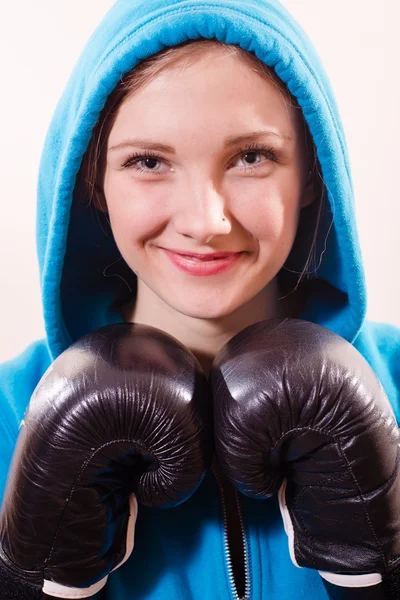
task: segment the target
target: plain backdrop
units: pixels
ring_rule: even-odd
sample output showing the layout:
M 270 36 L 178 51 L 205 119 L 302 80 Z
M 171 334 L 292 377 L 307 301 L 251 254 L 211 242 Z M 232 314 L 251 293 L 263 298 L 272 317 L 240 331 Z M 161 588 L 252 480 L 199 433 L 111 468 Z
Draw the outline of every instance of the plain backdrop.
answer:
M 0 362 L 21 353 L 29 343 L 44 336 L 35 235 L 36 186 L 39 160 L 46 131 L 56 105 L 74 65 L 88 38 L 114 1 L 110 0 L 24 0 L 16 3 L 7 2 L 1 12 L 0 54 L 2 58 L 0 103 L 1 127 L 0 160 L 1 194 L 0 246 L 1 287 L 0 336 Z M 400 196 L 398 180 L 400 169 L 400 102 L 398 26 L 400 15 L 399 0 L 356 0 L 283 0 L 284 4 L 301 24 L 315 45 L 329 76 L 339 107 L 347 138 L 356 197 L 356 213 L 366 274 L 369 301 L 367 317 L 372 320 L 390 322 L 400 326 L 400 290 L 398 279 Z

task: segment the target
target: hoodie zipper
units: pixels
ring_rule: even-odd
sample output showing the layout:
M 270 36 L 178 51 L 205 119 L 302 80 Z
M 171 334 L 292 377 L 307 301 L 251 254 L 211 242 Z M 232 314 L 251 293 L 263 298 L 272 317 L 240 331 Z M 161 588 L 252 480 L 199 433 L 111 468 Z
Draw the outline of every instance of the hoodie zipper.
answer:
M 224 530 L 224 541 L 225 555 L 228 566 L 229 578 L 230 580 L 232 593 L 235 600 L 250 600 L 251 585 L 249 573 L 249 566 L 248 545 L 245 533 L 241 508 L 238 494 L 236 490 L 234 491 L 236 503 L 240 521 L 241 535 L 243 545 L 245 581 L 245 591 L 244 596 L 239 597 L 235 584 L 233 571 L 233 567 L 229 547 L 227 516 L 226 501 L 220 476 L 218 470 L 212 465 L 211 470 L 217 481 L 221 496 L 223 510 Z

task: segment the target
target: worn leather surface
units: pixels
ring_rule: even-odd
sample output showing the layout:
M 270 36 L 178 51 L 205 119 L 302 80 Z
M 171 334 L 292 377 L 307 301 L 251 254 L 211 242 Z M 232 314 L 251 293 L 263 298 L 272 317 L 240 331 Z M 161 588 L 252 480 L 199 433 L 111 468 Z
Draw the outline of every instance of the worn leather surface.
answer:
M 221 467 L 242 493 L 260 499 L 276 494 L 285 476 L 287 480 L 286 500 L 294 530 L 294 553 L 298 565 L 326 571 L 348 573 L 390 572 L 400 562 L 400 514 L 399 431 L 389 402 L 379 381 L 363 356 L 346 340 L 319 325 L 296 319 L 275 319 L 254 324 L 233 337 L 215 357 L 210 376 L 213 393 L 216 454 Z
M 1 546 L 10 563 L 25 571 L 44 572 L 45 579 L 72 586 L 87 587 L 107 575 L 125 554 L 129 494 L 134 492 L 139 503 L 149 506 L 167 508 L 181 504 L 197 489 L 210 465 L 213 453 L 211 412 L 208 382 L 195 356 L 174 338 L 155 328 L 137 324 L 123 323 L 105 327 L 86 335 L 58 357 L 44 375 L 34 393 L 21 431 L 10 471 L 0 522 Z

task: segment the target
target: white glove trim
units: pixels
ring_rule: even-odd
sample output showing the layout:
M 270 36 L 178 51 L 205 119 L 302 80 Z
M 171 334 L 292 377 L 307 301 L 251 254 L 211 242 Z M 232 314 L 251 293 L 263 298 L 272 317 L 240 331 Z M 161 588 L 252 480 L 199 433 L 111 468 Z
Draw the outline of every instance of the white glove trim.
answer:
M 76 588 L 59 584 L 49 580 L 44 580 L 43 591 L 47 595 L 59 598 L 72 599 L 82 599 L 90 597 L 102 589 L 106 583 L 108 578 L 108 575 L 88 588 Z
M 379 584 L 382 580 L 381 574 L 377 573 L 362 574 L 358 575 L 340 574 L 330 572 L 318 571 L 322 578 L 335 585 L 343 587 L 367 587 Z M 295 558 L 294 549 L 294 531 L 288 508 L 286 502 L 286 493 L 285 495 L 287 480 L 284 479 L 278 493 L 279 505 L 284 525 L 285 531 L 288 537 L 290 557 L 294 565 L 300 568 Z
M 135 526 L 137 517 L 138 509 L 138 503 L 135 494 L 131 493 L 129 498 L 130 506 L 130 517 L 128 521 L 127 531 L 126 548 L 126 552 L 124 557 L 122 560 L 111 572 L 117 569 L 128 560 L 133 550 L 134 546 L 134 540 Z
M 290 556 L 293 563 L 296 567 L 301 568 L 298 564 L 295 557 L 294 548 L 294 532 L 293 525 L 291 520 L 289 511 L 287 507 L 286 500 L 286 496 L 285 492 L 286 488 L 287 480 L 284 478 L 282 484 L 278 492 L 278 497 L 280 510 L 283 521 L 285 531 L 288 537 L 288 541 L 289 549 Z
M 379 573 L 375 573 L 355 575 L 339 574 L 330 572 L 318 571 L 322 578 L 335 585 L 343 587 L 352 588 L 352 587 L 361 588 L 373 586 L 381 583 L 382 579 L 381 575 Z
M 106 584 L 108 577 L 108 575 L 87 588 L 78 588 L 62 585 L 50 580 L 44 580 L 43 591 L 47 595 L 59 598 L 68 599 L 82 599 L 90 597 L 102 589 Z M 112 571 L 118 569 L 129 557 L 133 551 L 135 527 L 138 510 L 138 505 L 136 497 L 132 492 L 129 499 L 130 507 L 130 515 L 127 528 L 126 551 L 124 558 L 122 560 Z

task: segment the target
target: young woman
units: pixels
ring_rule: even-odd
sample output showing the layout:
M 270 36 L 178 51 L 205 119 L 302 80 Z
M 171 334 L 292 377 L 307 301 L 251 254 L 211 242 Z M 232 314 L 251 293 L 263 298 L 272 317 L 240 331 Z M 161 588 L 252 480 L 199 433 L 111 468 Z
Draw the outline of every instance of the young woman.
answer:
M 344 134 L 329 82 L 310 41 L 290 15 L 276 0 L 220 0 L 214 2 L 171 0 L 121 0 L 112 7 L 87 44 L 58 105 L 48 131 L 39 172 L 37 234 L 46 337 L 30 345 L 19 357 L 0 366 L 1 432 L 0 440 L 1 490 L 6 488 L 6 478 L 21 422 L 35 387 L 52 362 L 84 335 L 106 325 L 125 322 L 152 326 L 176 338 L 195 355 L 207 376 L 217 353 L 233 336 L 259 321 L 289 317 L 320 324 L 350 342 L 368 361 L 386 391 L 394 411 L 399 417 L 400 361 L 400 331 L 393 326 L 366 321 L 366 287 L 354 213 L 353 194 Z M 196 492 L 187 501 L 166 512 L 140 505 L 136 521 L 134 550 L 125 564 L 111 573 L 102 593 L 107 600 L 231 598 L 322 599 L 329 598 L 317 569 L 299 569 L 292 563 L 276 496 L 262 502 L 237 493 L 215 462 Z

